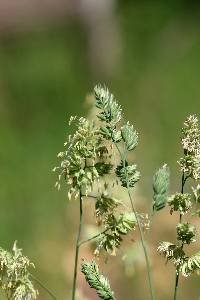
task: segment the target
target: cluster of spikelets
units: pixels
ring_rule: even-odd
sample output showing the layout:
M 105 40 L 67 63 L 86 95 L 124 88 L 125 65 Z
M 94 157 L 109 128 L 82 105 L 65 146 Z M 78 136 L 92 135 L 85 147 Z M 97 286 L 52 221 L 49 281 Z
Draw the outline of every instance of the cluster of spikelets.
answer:
M 166 204 L 167 196 L 169 185 L 169 179 L 170 175 L 168 166 L 165 164 L 157 171 L 153 177 L 153 193 L 154 191 L 153 200 L 153 212 L 156 212 L 164 208 Z
M 182 191 L 166 198 L 165 199 L 160 207 L 165 207 L 166 203 L 170 206 L 170 213 L 178 212 L 180 216 L 180 222 L 176 225 L 177 243 L 165 242 L 160 243 L 158 250 L 161 254 L 162 252 L 168 261 L 172 261 L 176 268 L 177 274 L 181 273 L 185 277 L 190 275 L 196 271 L 200 272 L 200 254 L 199 252 L 189 257 L 186 254 L 184 246 L 196 242 L 196 230 L 195 226 L 187 221 L 183 222 L 182 217 L 186 214 L 190 213 L 191 216 L 200 216 L 198 205 L 200 202 L 200 185 L 198 184 L 196 188 L 192 187 L 192 193 L 184 193 L 184 186 L 188 178 L 193 178 L 196 182 L 200 177 L 200 128 L 198 120 L 196 116 L 190 116 L 186 120 L 182 129 L 182 142 L 184 157 L 180 159 L 179 163 L 181 167 L 182 175 Z M 163 190 L 166 190 L 166 185 L 165 180 L 162 174 L 160 174 L 160 182 L 163 186 Z
M 181 215 L 183 215 L 188 212 L 191 207 L 192 207 L 191 196 L 190 194 L 186 193 L 185 194 L 181 193 L 176 193 L 168 198 L 168 204 L 171 208 L 170 211 L 171 215 L 174 211 L 176 211 L 180 212 Z
M 96 290 L 98 297 L 104 300 L 115 300 L 114 294 L 112 290 L 111 289 L 108 279 L 104 277 L 104 276 L 100 274 L 98 265 L 93 260 L 90 264 L 90 262 L 83 261 L 81 270 L 84 275 L 86 280 L 90 286 L 92 288 Z
M 55 171 L 59 169 L 59 176 L 56 185 L 59 190 L 61 176 L 65 176 L 66 182 L 70 187 L 68 194 L 69 200 L 74 195 L 76 199 L 79 194 L 81 188 L 87 194 L 92 188 L 92 186 L 95 180 L 98 180 L 102 173 L 108 173 L 112 166 L 109 164 L 101 164 L 101 161 L 108 152 L 106 148 L 103 144 L 101 136 L 98 129 L 94 124 L 94 123 L 82 117 L 78 119 L 75 117 L 71 118 L 69 124 L 75 123 L 77 129 L 74 135 L 69 137 L 67 142 L 65 142 L 66 151 L 58 153 L 58 157 L 61 158 L 61 163 L 60 167 L 53 168 Z
M 140 177 L 140 173 L 137 169 L 137 166 L 134 164 L 129 164 L 126 158 L 128 152 L 134 150 L 138 143 L 138 135 L 136 131 L 133 126 L 128 123 L 121 125 L 122 115 L 122 110 L 120 106 L 114 98 L 114 97 L 107 89 L 100 86 L 96 86 L 94 90 L 96 102 L 96 107 L 101 111 L 96 115 L 102 123 L 100 127 L 100 131 L 102 135 L 106 140 L 110 140 L 112 144 L 116 146 L 118 150 L 120 149 L 118 145 L 123 144 L 123 152 L 119 151 L 122 162 L 117 166 L 116 171 L 116 176 L 120 179 L 122 186 L 127 188 L 132 187 L 139 181 Z
M 105 229 L 104 233 L 100 237 L 98 243 L 98 245 L 95 251 L 95 255 L 99 256 L 99 253 L 102 248 L 106 250 L 109 254 L 116 255 L 116 250 L 121 244 L 123 235 L 127 235 L 131 230 L 135 228 L 136 224 L 135 214 L 131 213 L 125 213 L 127 212 L 119 214 L 120 215 L 116 216 L 112 213 L 107 215 L 105 221 Z
M 194 115 L 190 115 L 186 120 L 182 129 L 182 144 L 184 152 L 184 157 L 179 160 L 179 163 L 181 167 L 181 169 L 187 177 L 190 177 L 196 180 L 200 180 L 200 131 L 198 118 Z
M 100 124 L 100 131 L 104 139 L 112 144 L 117 151 L 121 161 L 115 168 L 115 174 L 120 181 L 122 186 L 128 188 L 134 187 L 140 178 L 140 174 L 135 164 L 129 164 L 126 157 L 128 152 L 134 150 L 138 143 L 138 135 L 133 126 L 128 123 L 122 125 L 122 110 L 112 94 L 107 89 L 97 85 L 94 90 L 96 106 L 100 112 L 96 115 L 102 124 Z M 97 253 L 101 247 L 115 255 L 115 249 L 119 247 L 121 243 L 121 236 L 127 234 L 130 230 L 134 229 L 137 223 L 134 213 L 123 213 L 116 217 L 113 213 L 110 214 L 105 208 L 101 216 L 105 222 L 105 228 L 108 229 L 100 241 L 97 249 Z M 120 151 L 120 147 L 125 150 Z
M 18 248 L 15 241 L 12 253 L 4 250 L 5 249 L 0 248 L 0 286 L 6 295 L 8 300 L 32 300 L 37 298 L 38 292 L 34 287 L 32 282 L 30 278 L 29 268 L 34 266 L 27 257 L 23 256 L 21 249 Z
M 97 85 L 94 90 L 95 104 L 98 110 L 97 119 L 92 121 L 83 118 L 71 117 L 70 123 L 75 124 L 77 128 L 73 136 L 69 137 L 68 141 L 64 144 L 66 148 L 65 152 L 61 152 L 57 155 L 61 160 L 60 166 L 53 169 L 59 172 L 58 181 L 55 185 L 60 189 L 60 181 L 63 176 L 69 188 L 69 200 L 71 197 L 86 196 L 90 197 L 91 192 L 98 190 L 93 196 L 96 200 L 95 208 L 97 223 L 105 228 L 97 240 L 97 247 L 94 254 L 99 255 L 100 250 L 103 249 L 112 255 L 115 255 L 117 249 L 120 245 L 122 240 L 122 236 L 127 234 L 136 227 L 136 219 L 134 213 L 127 212 L 119 213 L 120 208 L 123 204 L 121 200 L 116 198 L 112 195 L 112 191 L 108 191 L 108 186 L 106 176 L 108 173 L 113 178 L 114 184 L 117 184 L 117 177 L 123 187 L 133 187 L 140 178 L 140 174 L 135 164 L 129 165 L 124 153 L 120 152 L 121 163 L 117 164 L 112 162 L 112 154 L 110 150 L 115 148 L 117 153 L 119 147 L 123 146 L 125 153 L 134 150 L 138 143 L 138 134 L 130 123 L 122 124 L 122 110 L 112 94 L 107 89 Z
M 172 243 L 168 242 L 162 242 L 158 248 L 158 251 L 163 254 L 164 254 L 167 260 L 168 261 L 172 261 L 175 266 L 181 273 L 184 277 L 188 277 L 196 271 L 199 275 L 200 271 L 200 252 L 198 252 L 190 257 L 187 257 L 181 246 L 178 246 Z

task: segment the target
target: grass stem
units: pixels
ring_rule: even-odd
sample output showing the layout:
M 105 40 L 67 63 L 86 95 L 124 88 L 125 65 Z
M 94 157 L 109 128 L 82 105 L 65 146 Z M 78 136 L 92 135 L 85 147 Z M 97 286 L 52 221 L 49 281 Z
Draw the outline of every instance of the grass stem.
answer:
M 46 291 L 51 297 L 52 299 L 57 300 L 57 297 L 48 289 L 50 288 L 48 288 L 38 279 L 34 276 L 35 275 L 30 274 L 31 278 L 39 285 L 40 285 L 40 287 Z
M 82 241 L 79 243 L 79 247 L 86 243 L 93 241 L 95 239 L 96 239 L 105 233 L 110 229 L 108 228 L 103 231 L 97 234 L 92 237 Z
M 179 282 L 180 272 L 178 267 L 176 270 L 175 282 L 174 295 L 173 300 L 176 300 L 177 299 L 178 289 Z M 182 175 L 181 186 L 181 192 L 183 195 L 184 191 L 184 186 L 186 182 L 187 178 L 188 177 L 185 177 L 184 171 Z M 179 223 L 182 223 L 182 214 L 180 214 L 179 221 Z M 183 249 L 183 245 L 182 243 L 182 247 Z
M 79 256 L 80 240 L 81 233 L 82 229 L 83 217 L 83 210 L 82 195 L 80 190 L 80 200 L 79 198 L 80 206 L 80 214 L 79 227 L 77 236 L 76 247 L 75 259 L 74 270 L 73 282 L 72 295 L 72 300 L 75 300 L 76 290 L 77 277 L 78 261 Z
M 143 232 L 142 226 L 140 221 L 138 217 L 136 209 L 134 205 L 134 202 L 131 195 L 130 189 L 131 188 L 127 187 L 128 194 L 132 209 L 132 210 L 135 215 L 139 230 L 140 237 L 143 250 L 145 258 L 146 263 L 147 271 L 149 286 L 151 297 L 152 300 L 155 300 L 155 296 L 153 286 L 151 273 L 150 262 L 148 254 L 147 247 Z M 118 151 L 124 166 L 125 167 L 126 158 L 124 154 L 123 156 L 122 153 L 118 145 L 115 142 L 115 145 Z

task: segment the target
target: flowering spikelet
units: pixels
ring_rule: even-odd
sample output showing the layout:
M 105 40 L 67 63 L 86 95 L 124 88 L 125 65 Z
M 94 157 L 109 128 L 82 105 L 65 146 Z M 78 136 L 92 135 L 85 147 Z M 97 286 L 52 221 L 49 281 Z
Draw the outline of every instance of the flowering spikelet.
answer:
M 188 117 L 184 123 L 184 127 L 182 129 L 182 144 L 184 152 L 184 157 L 179 160 L 179 164 L 181 168 L 181 171 L 183 171 L 187 177 L 191 177 L 196 180 L 200 179 L 200 130 L 198 118 L 194 115 L 192 115 Z
M 109 92 L 109 90 L 105 87 L 100 86 L 102 85 L 99 85 L 95 86 L 94 91 L 96 102 L 96 107 L 100 109 L 101 111 L 97 116 L 101 121 L 105 121 L 106 123 L 110 124 L 111 127 L 116 126 L 117 123 L 121 121 L 122 115 L 122 111 L 121 107 L 117 102 L 115 99 L 113 94 Z
M 34 266 L 27 257 L 23 256 L 21 249 L 17 248 L 16 241 L 13 247 L 13 252 L 11 253 L 1 248 L 0 249 L 0 287 L 4 290 L 9 300 L 32 300 L 37 298 L 38 292 L 34 287 L 30 279 L 29 267 L 34 267 Z
M 195 237 L 196 233 L 196 229 L 195 226 L 189 223 L 178 223 L 176 227 L 177 231 L 177 239 L 179 240 L 184 244 L 188 244 L 192 243 L 196 241 Z
M 190 275 L 196 271 L 199 272 L 200 270 L 200 252 L 197 253 L 186 259 L 184 263 L 182 264 L 181 269 L 180 269 L 183 276 L 186 277 L 190 276 Z
M 86 261 L 85 260 L 82 264 L 82 268 L 81 270 L 82 272 L 85 276 L 86 281 L 87 281 L 91 288 L 95 289 L 99 298 L 103 299 L 104 300 L 115 300 L 114 294 L 112 290 L 111 289 L 108 279 L 99 273 L 99 269 L 97 264 L 93 260 L 91 263 Z
M 194 199 L 196 203 L 200 203 L 200 184 L 198 184 L 195 189 L 193 186 L 192 188 Z
M 168 242 L 161 242 L 158 247 L 157 250 L 158 252 L 162 253 L 167 257 L 165 258 L 172 257 L 173 257 L 173 251 L 176 246 L 172 243 Z
M 70 200 L 72 196 L 78 197 L 81 188 L 85 189 L 86 195 L 88 191 L 90 191 L 95 180 L 99 180 L 100 176 L 109 173 L 113 166 L 109 163 L 105 163 L 105 161 L 102 161 L 102 157 L 105 157 L 107 152 L 106 146 L 102 142 L 102 138 L 100 135 L 99 130 L 94 124 L 94 123 L 82 117 L 78 119 L 75 117 L 71 117 L 69 124 L 76 121 L 75 126 L 76 124 L 77 129 L 73 136 L 69 136 L 69 140 L 65 143 L 66 151 L 58 153 L 58 157 L 62 160 L 60 166 L 53 169 L 53 171 L 59 170 L 58 182 L 57 180 L 56 185 L 60 189 L 60 180 L 63 175 L 66 181 L 66 183 L 71 187 L 68 194 Z
M 170 242 L 161 242 L 157 249 L 157 251 L 161 254 L 162 254 L 166 257 L 167 263 L 169 260 L 173 260 L 172 261 L 175 266 L 179 266 L 184 260 L 185 258 L 185 254 L 181 246 L 178 246 Z
M 165 207 L 167 198 L 167 194 L 169 185 L 169 178 L 170 174 L 169 173 L 169 169 L 167 165 L 165 164 L 154 174 L 153 179 L 153 189 L 154 193 L 153 198 L 153 211 L 158 211 Z
M 192 205 L 191 198 L 190 194 L 182 193 L 177 193 L 169 197 L 167 201 L 169 206 L 171 207 L 170 211 L 171 215 L 174 211 L 179 211 L 180 214 L 183 215 L 188 212 Z
M 126 235 L 134 229 L 135 229 L 137 223 L 136 220 L 134 213 L 129 213 L 123 212 L 125 213 L 122 213 L 118 216 L 117 217 L 113 214 L 112 213 L 107 216 L 105 222 L 104 220 L 106 231 L 106 232 L 100 236 L 98 241 L 98 245 L 95 251 L 95 255 L 98 256 L 100 251 L 102 248 L 106 250 L 110 255 L 116 255 L 116 249 L 120 247 L 122 240 L 122 236 Z
M 121 107 L 107 88 L 106 88 L 99 85 L 94 88 L 95 101 L 96 99 L 95 105 L 100 111 L 97 116 L 103 124 L 100 128 L 100 131 L 103 137 L 108 140 L 111 140 L 114 145 L 122 142 L 125 152 L 123 153 L 124 157 L 119 164 L 116 169 L 116 174 L 119 178 L 123 187 L 130 188 L 134 187 L 141 177 L 136 165 L 130 165 L 125 157 L 129 151 L 131 151 L 135 149 L 138 143 L 138 134 L 132 125 L 128 122 L 122 126 L 119 125 L 122 120 L 122 111 Z

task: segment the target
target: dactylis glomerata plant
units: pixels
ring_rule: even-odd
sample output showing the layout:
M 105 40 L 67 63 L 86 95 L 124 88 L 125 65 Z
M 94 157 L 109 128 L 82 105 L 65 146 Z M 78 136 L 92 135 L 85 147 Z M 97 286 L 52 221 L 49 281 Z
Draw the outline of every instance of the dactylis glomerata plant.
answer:
M 95 257 L 99 256 L 103 250 L 109 255 L 116 255 L 117 251 L 121 246 L 124 237 L 137 228 L 139 232 L 145 258 L 151 299 L 155 299 L 151 276 L 150 263 L 143 231 L 149 228 L 150 221 L 137 211 L 132 196 L 132 189 L 139 180 L 141 176 L 136 164 L 129 163 L 129 155 L 136 147 L 138 143 L 138 134 L 130 122 L 124 123 L 122 109 L 108 89 L 97 85 L 94 89 L 94 96 L 96 112 L 94 120 L 83 118 L 71 117 L 69 124 L 75 124 L 76 128 L 75 133 L 69 136 L 65 144 L 65 150 L 57 155 L 61 160 L 60 166 L 53 169 L 59 173 L 56 185 L 60 190 L 61 177 L 68 186 L 68 198 L 79 198 L 80 215 L 76 246 L 72 294 L 72 300 L 76 300 L 76 286 L 80 247 L 84 244 L 92 241 L 96 241 Z M 166 257 L 167 262 L 171 261 L 175 267 L 175 284 L 173 300 L 176 300 L 180 274 L 186 277 L 196 272 L 200 272 L 200 251 L 189 256 L 187 252 L 187 247 L 196 241 L 196 227 L 191 222 L 192 217 L 200 217 L 200 168 L 200 129 L 199 122 L 196 116 L 191 116 L 186 119 L 182 132 L 182 138 L 183 156 L 178 162 L 182 174 L 180 191 L 168 197 L 169 179 L 169 168 L 165 163 L 155 174 L 153 178 L 153 201 L 151 218 L 168 204 L 171 214 L 179 213 L 179 221 L 176 227 L 177 238 L 175 242 L 161 242 L 157 250 Z M 34 266 L 27 257 L 25 257 L 15 243 L 11 253 L 0 248 L 0 287 L 4 292 L 8 300 L 33 300 L 37 298 L 38 292 L 34 287 L 32 280 L 36 281 L 53 299 L 58 300 L 52 292 L 30 273 L 30 268 Z M 95 289 L 99 298 L 106 300 L 117 300 L 107 278 L 102 275 L 95 260 L 91 262 L 83 260 L 81 266 L 81 271 L 90 287 Z M 95 214 L 96 222 L 99 228 L 99 233 L 83 240 L 84 218 L 84 204 L 87 199 L 95 204 Z M 116 197 L 114 191 L 120 184 L 131 205 L 126 205 L 124 197 Z M 196 182 L 196 186 L 191 186 L 189 192 L 185 192 L 184 188 L 189 179 Z
M 186 277 L 192 274 L 196 271 L 200 272 L 200 251 L 190 256 L 187 255 L 187 246 L 195 242 L 196 242 L 196 228 L 191 222 L 191 216 L 200 216 L 198 205 L 200 204 L 200 186 L 198 183 L 196 187 L 191 187 L 191 193 L 185 193 L 184 189 L 185 185 L 189 178 L 196 182 L 200 179 L 200 128 L 198 118 L 194 115 L 187 118 L 182 129 L 182 137 L 183 157 L 178 162 L 182 175 L 180 192 L 175 193 L 167 198 L 167 203 L 170 208 L 170 213 L 172 214 L 178 212 L 179 214 L 179 222 L 176 227 L 177 241 L 175 242 L 161 242 L 157 250 L 161 253 L 163 253 L 167 261 L 171 261 L 174 265 L 176 270 L 174 296 L 173 300 L 177 299 L 177 292 L 180 274 Z M 168 176 L 165 169 L 163 167 L 154 177 L 154 206 L 156 211 L 166 206 L 166 196 L 163 200 L 161 195 L 166 192 L 166 188 L 168 184 Z M 190 213 L 190 219 L 185 217 Z
M 108 89 L 97 85 L 94 89 L 95 104 L 97 111 L 95 119 L 91 121 L 85 118 L 71 117 L 70 122 L 75 124 L 76 128 L 74 135 L 69 137 L 65 144 L 66 150 L 57 154 L 61 161 L 60 166 L 53 169 L 59 172 L 59 179 L 56 185 L 59 190 L 61 177 L 63 177 L 69 187 L 68 198 L 79 198 L 80 214 L 79 228 L 77 237 L 72 295 L 72 300 L 75 299 L 78 262 L 80 246 L 85 243 L 95 239 L 97 246 L 94 254 L 99 256 L 102 249 L 111 255 L 115 255 L 117 249 L 121 246 L 122 238 L 137 227 L 138 227 L 146 261 L 149 284 L 150 287 L 151 299 L 155 299 L 154 296 L 150 271 L 150 265 L 143 232 L 146 225 L 142 214 L 139 214 L 136 209 L 131 194 L 131 190 L 140 179 L 140 173 L 137 168 L 136 164 L 131 164 L 128 160 L 128 154 L 135 149 L 138 143 L 138 135 L 133 126 L 129 122 L 125 123 L 123 121 L 122 109 Z M 82 264 L 82 271 L 89 285 L 94 288 L 101 299 L 115 299 L 108 282 L 99 272 L 98 266 L 94 261 L 90 263 L 85 260 Z M 95 199 L 95 210 L 97 223 L 102 229 L 99 234 L 86 240 L 81 239 L 83 227 L 83 214 L 84 202 L 87 198 Z M 123 199 L 117 199 L 113 194 L 114 186 L 118 184 L 119 180 L 122 187 L 126 189 L 130 204 L 130 208 L 125 208 Z

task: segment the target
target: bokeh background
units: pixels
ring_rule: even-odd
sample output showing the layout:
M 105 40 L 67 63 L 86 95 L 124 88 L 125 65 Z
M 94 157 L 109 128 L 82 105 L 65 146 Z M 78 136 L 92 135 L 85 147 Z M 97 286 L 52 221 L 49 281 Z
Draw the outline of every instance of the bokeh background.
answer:
M 67 200 L 67 190 L 63 188 L 59 193 L 54 188 L 55 174 L 50 171 L 58 163 L 56 156 L 58 152 L 63 150 L 63 143 L 70 132 L 66 122 L 71 115 L 87 115 L 88 109 L 85 99 L 96 83 L 105 83 L 114 93 L 124 109 L 126 118 L 134 123 L 140 134 L 140 141 L 135 158 L 143 176 L 137 189 L 137 203 L 140 210 L 147 212 L 152 202 L 152 173 L 166 161 L 171 168 L 171 192 L 180 188 L 180 175 L 176 161 L 181 156 L 180 137 L 180 129 L 186 116 L 192 113 L 200 113 L 200 8 L 199 1 L 185 0 L 168 1 L 98 0 L 18 0 L 12 1 L 0 0 L 0 202 L 0 245 L 11 250 L 14 240 L 18 240 L 18 245 L 23 248 L 26 255 L 32 258 L 36 266 L 35 275 L 55 292 L 59 299 L 70 299 L 74 250 L 78 217 L 78 202 Z M 120 256 L 109 259 L 109 264 L 102 263 L 102 268 L 109 277 L 113 288 L 116 292 L 117 299 L 136 300 L 148 299 L 148 289 L 143 257 L 136 242 L 128 249 L 131 258 L 122 260 Z M 174 238 L 177 216 L 171 217 L 166 209 L 155 218 L 150 245 L 154 278 L 159 300 L 172 299 L 172 292 L 174 285 L 174 268 L 164 264 L 164 259 L 157 255 L 156 250 L 159 241 Z M 187 280 L 181 279 L 180 298 L 196 300 L 200 298 L 199 277 L 193 276 Z M 78 284 L 81 291 L 80 300 L 97 299 L 94 292 L 87 287 L 80 273 Z M 88 246 L 82 249 L 81 257 L 92 258 L 92 252 Z M 49 296 L 41 290 L 39 300 L 49 300 Z

